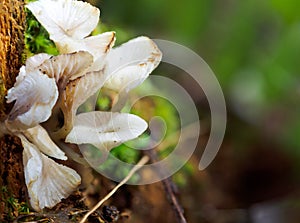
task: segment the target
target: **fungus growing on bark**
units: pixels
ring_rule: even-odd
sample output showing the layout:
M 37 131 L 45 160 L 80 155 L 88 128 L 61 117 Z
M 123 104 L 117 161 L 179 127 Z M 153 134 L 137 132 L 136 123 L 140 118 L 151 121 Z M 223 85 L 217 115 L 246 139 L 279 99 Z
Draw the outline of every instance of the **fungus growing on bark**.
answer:
M 13 87 L 7 91 L 7 102 L 15 102 L 11 111 L 7 118 L 3 121 L 0 133 L 5 134 L 11 134 L 19 137 L 24 148 L 23 159 L 25 178 L 31 205 L 35 210 L 39 211 L 46 207 L 50 208 L 71 194 L 78 186 L 81 180 L 79 175 L 70 168 L 55 162 L 52 158 L 66 160 L 67 158 L 64 153 L 52 140 L 48 133 L 58 132 L 57 136 L 67 142 L 76 144 L 89 143 L 104 151 L 108 151 L 112 148 L 126 141 L 136 138 L 146 130 L 147 124 L 144 120 L 135 115 L 117 112 L 107 112 L 95 111 L 76 115 L 78 107 L 82 104 L 92 95 L 104 86 L 117 92 L 121 99 L 132 89 L 143 82 L 147 77 L 158 65 L 161 59 L 161 53 L 153 41 L 146 37 L 139 37 L 111 50 L 115 40 L 115 32 L 109 32 L 95 36 L 88 36 L 96 26 L 99 20 L 100 10 L 87 3 L 74 0 L 40 0 L 27 4 L 28 8 L 49 33 L 50 38 L 54 41 L 61 54 L 54 56 L 43 54 L 38 54 L 28 58 L 25 64 L 21 69 Z M 63 127 L 59 130 L 47 127 L 47 131 L 43 126 L 50 122 L 57 113 L 52 111 L 61 109 L 64 114 L 64 120 Z

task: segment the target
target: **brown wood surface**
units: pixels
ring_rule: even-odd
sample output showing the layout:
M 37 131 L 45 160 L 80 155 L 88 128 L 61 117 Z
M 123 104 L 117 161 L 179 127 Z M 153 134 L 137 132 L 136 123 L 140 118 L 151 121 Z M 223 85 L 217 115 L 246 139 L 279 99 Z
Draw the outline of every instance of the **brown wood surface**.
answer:
M 3 121 L 11 106 L 6 104 L 5 97 L 8 89 L 12 87 L 18 74 L 20 68 L 22 64 L 22 56 L 24 48 L 24 36 L 25 22 L 24 1 L 20 0 L 1 0 L 0 9 L 0 91 L 0 124 L 3 125 Z M 22 159 L 22 148 L 20 140 L 16 137 L 6 135 L 0 139 L 0 218 L 0 222 L 7 222 L 8 212 L 11 211 L 8 200 L 12 198 L 18 199 L 21 201 L 25 201 L 26 185 L 25 187 Z

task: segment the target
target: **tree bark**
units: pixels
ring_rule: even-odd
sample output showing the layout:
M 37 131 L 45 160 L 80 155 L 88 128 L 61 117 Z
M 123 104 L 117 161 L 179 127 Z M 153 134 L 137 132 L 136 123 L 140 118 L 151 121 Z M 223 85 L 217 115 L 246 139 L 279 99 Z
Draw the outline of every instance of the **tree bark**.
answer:
M 24 47 L 25 16 L 24 7 L 24 0 L 1 0 L 0 9 L 0 89 L 0 125 L 3 125 L 3 122 L 12 106 L 6 103 L 5 98 L 8 89 L 12 87 L 18 74 L 20 68 L 22 64 L 22 58 Z M 25 187 L 22 159 L 22 147 L 20 141 L 17 137 L 9 136 L 5 136 L 0 139 L 0 222 L 8 222 L 7 215 L 12 214 L 7 212 L 12 211 L 11 202 L 12 198 L 20 200 L 19 202 L 25 201 L 25 197 L 26 185 Z

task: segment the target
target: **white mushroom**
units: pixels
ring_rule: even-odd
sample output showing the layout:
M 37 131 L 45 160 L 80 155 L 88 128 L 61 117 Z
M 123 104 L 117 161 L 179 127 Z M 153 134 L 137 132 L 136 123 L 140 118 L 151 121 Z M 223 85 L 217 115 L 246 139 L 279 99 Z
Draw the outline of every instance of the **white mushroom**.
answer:
M 108 54 L 106 58 L 106 66 L 105 73 L 109 74 L 109 79 L 105 82 L 104 87 L 115 91 L 119 94 L 118 100 L 116 104 L 114 104 L 112 110 L 115 111 L 120 111 L 123 107 L 127 98 L 128 92 L 142 83 L 149 75 L 158 65 L 162 57 L 162 53 L 161 52 L 153 41 L 147 37 L 139 37 L 125 43 L 118 47 L 112 49 Z
M 62 129 L 63 136 L 65 137 L 67 133 L 71 130 L 78 107 L 86 101 L 90 97 L 96 93 L 103 85 L 108 76 L 101 71 L 97 71 L 95 72 L 91 72 L 79 78 L 69 82 L 66 87 L 65 91 L 63 91 L 62 96 L 60 107 L 64 115 L 64 125 Z
M 42 0 L 28 3 L 27 7 L 34 15 L 37 19 L 49 33 L 50 37 L 55 43 L 60 53 L 70 53 L 80 51 L 86 51 L 92 54 L 95 62 L 93 68 L 89 71 L 97 71 L 102 69 L 104 56 L 108 52 L 115 42 L 115 32 L 108 32 L 93 36 L 86 37 L 95 29 L 99 21 L 100 12 L 98 8 L 94 7 L 88 3 L 74 0 Z
M 31 2 L 27 4 L 27 8 L 32 12 L 37 19 L 49 33 L 51 39 L 55 42 L 64 42 L 70 38 L 77 40 L 83 39 L 84 37 L 88 36 L 97 25 L 99 20 L 100 13 L 99 9 L 87 3 L 81 1 L 71 0 L 38 0 L 40 1 Z
M 53 142 L 47 132 L 42 126 L 38 125 L 34 127 L 26 130 L 23 133 L 29 141 L 37 146 L 38 149 L 45 154 L 51 157 L 62 160 L 67 160 L 67 157 L 66 157 L 64 152 Z
M 26 61 L 25 68 L 26 68 L 26 72 L 28 73 L 33 71 L 37 69 L 38 67 L 39 66 L 45 61 L 50 58 L 51 58 L 51 55 L 44 53 L 40 53 L 28 58 Z
M 64 126 L 57 134 L 70 143 L 83 144 L 92 144 L 103 152 L 104 158 L 110 150 L 124 142 L 139 137 L 147 128 L 147 122 L 135 115 L 116 112 L 89 112 L 76 115 L 78 107 L 103 86 L 116 92 L 120 98 L 114 110 L 120 109 L 128 92 L 143 82 L 158 65 L 161 59 L 162 55 L 154 42 L 146 37 L 139 37 L 111 50 L 115 40 L 115 32 L 108 32 L 94 36 L 88 36 L 97 25 L 99 20 L 100 11 L 96 8 L 85 2 L 73 0 L 40 0 L 28 3 L 27 7 L 48 32 L 51 38 L 55 43 L 61 54 L 57 56 L 51 56 L 47 54 L 39 54 L 27 59 L 26 66 L 21 67 L 20 72 L 13 87 L 8 91 L 7 98 L 8 103 L 16 101 L 8 117 L 0 127 L 0 136 L 8 132 L 18 136 L 21 140 L 23 147 L 23 160 L 26 184 L 32 208 L 40 212 L 44 207 L 51 208 L 72 193 L 80 183 L 80 176 L 73 170 L 52 160 L 49 156 L 57 159 L 66 160 L 65 154 L 51 139 L 47 132 L 40 124 L 48 120 L 52 112 L 53 107 L 62 109 L 64 116 Z M 51 119 L 44 126 L 51 128 Z
M 51 111 L 58 97 L 58 90 L 54 78 L 50 78 L 46 75 L 42 74 L 40 71 L 36 70 L 29 73 L 24 73 L 24 69 L 22 69 L 16 81 L 14 87 L 8 90 L 7 97 L 7 102 L 10 103 L 16 101 L 9 115 L 8 120 L 6 120 L 6 125 L 9 130 L 14 131 L 18 131 L 33 127 L 37 125 L 42 122 L 46 121 L 51 115 Z
M 91 144 L 96 147 L 103 152 L 104 156 L 111 149 L 121 144 L 122 143 L 138 137 L 140 135 L 147 129 L 147 124 L 144 120 L 139 117 L 135 115 L 122 113 L 104 112 L 96 111 L 94 112 L 83 113 L 76 116 L 74 126 L 71 131 L 66 138 L 66 142 L 78 144 Z
M 149 75 L 158 65 L 161 59 L 162 54 L 156 45 L 152 40 L 147 37 L 138 37 L 127 42 L 118 47 L 112 49 L 108 54 L 106 58 L 106 66 L 105 73 L 108 73 L 110 76 L 108 80 L 105 84 L 105 87 L 119 92 L 123 91 L 128 92 L 143 82 Z
M 64 89 L 69 80 L 75 79 L 85 74 L 90 66 L 93 64 L 93 57 L 89 52 L 80 51 L 79 52 L 67 54 L 63 54 L 56 56 L 54 56 L 46 60 L 37 67 L 38 70 L 52 78 L 54 78 L 59 87 L 60 90 Z
M 23 161 L 25 176 L 25 181 L 28 191 L 31 206 L 37 211 L 39 211 L 46 207 L 51 208 L 61 201 L 61 199 L 68 197 L 79 185 L 81 183 L 81 179 L 79 175 L 74 170 L 70 168 L 57 163 L 43 154 L 37 149 L 35 145 L 31 143 L 22 135 L 18 135 L 21 140 L 22 144 L 24 148 L 23 153 Z

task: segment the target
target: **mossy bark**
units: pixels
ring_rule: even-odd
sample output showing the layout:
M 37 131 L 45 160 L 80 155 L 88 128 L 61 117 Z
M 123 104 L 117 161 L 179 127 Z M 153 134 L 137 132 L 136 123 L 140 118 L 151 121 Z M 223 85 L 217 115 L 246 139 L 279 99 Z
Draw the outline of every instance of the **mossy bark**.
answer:
M 20 68 L 22 64 L 22 56 L 24 48 L 25 15 L 24 8 L 24 0 L 1 0 L 0 9 L 0 88 L 0 121 L 4 119 L 9 112 L 11 105 L 6 104 L 5 98 L 8 89 L 12 87 L 18 74 Z M 26 190 L 24 181 L 22 161 L 22 147 L 20 141 L 17 137 L 9 136 L 5 136 L 0 139 L 0 222 L 7 220 L 8 211 L 12 208 L 7 206 L 12 204 L 6 200 L 13 198 L 23 201 L 25 200 L 25 192 Z

